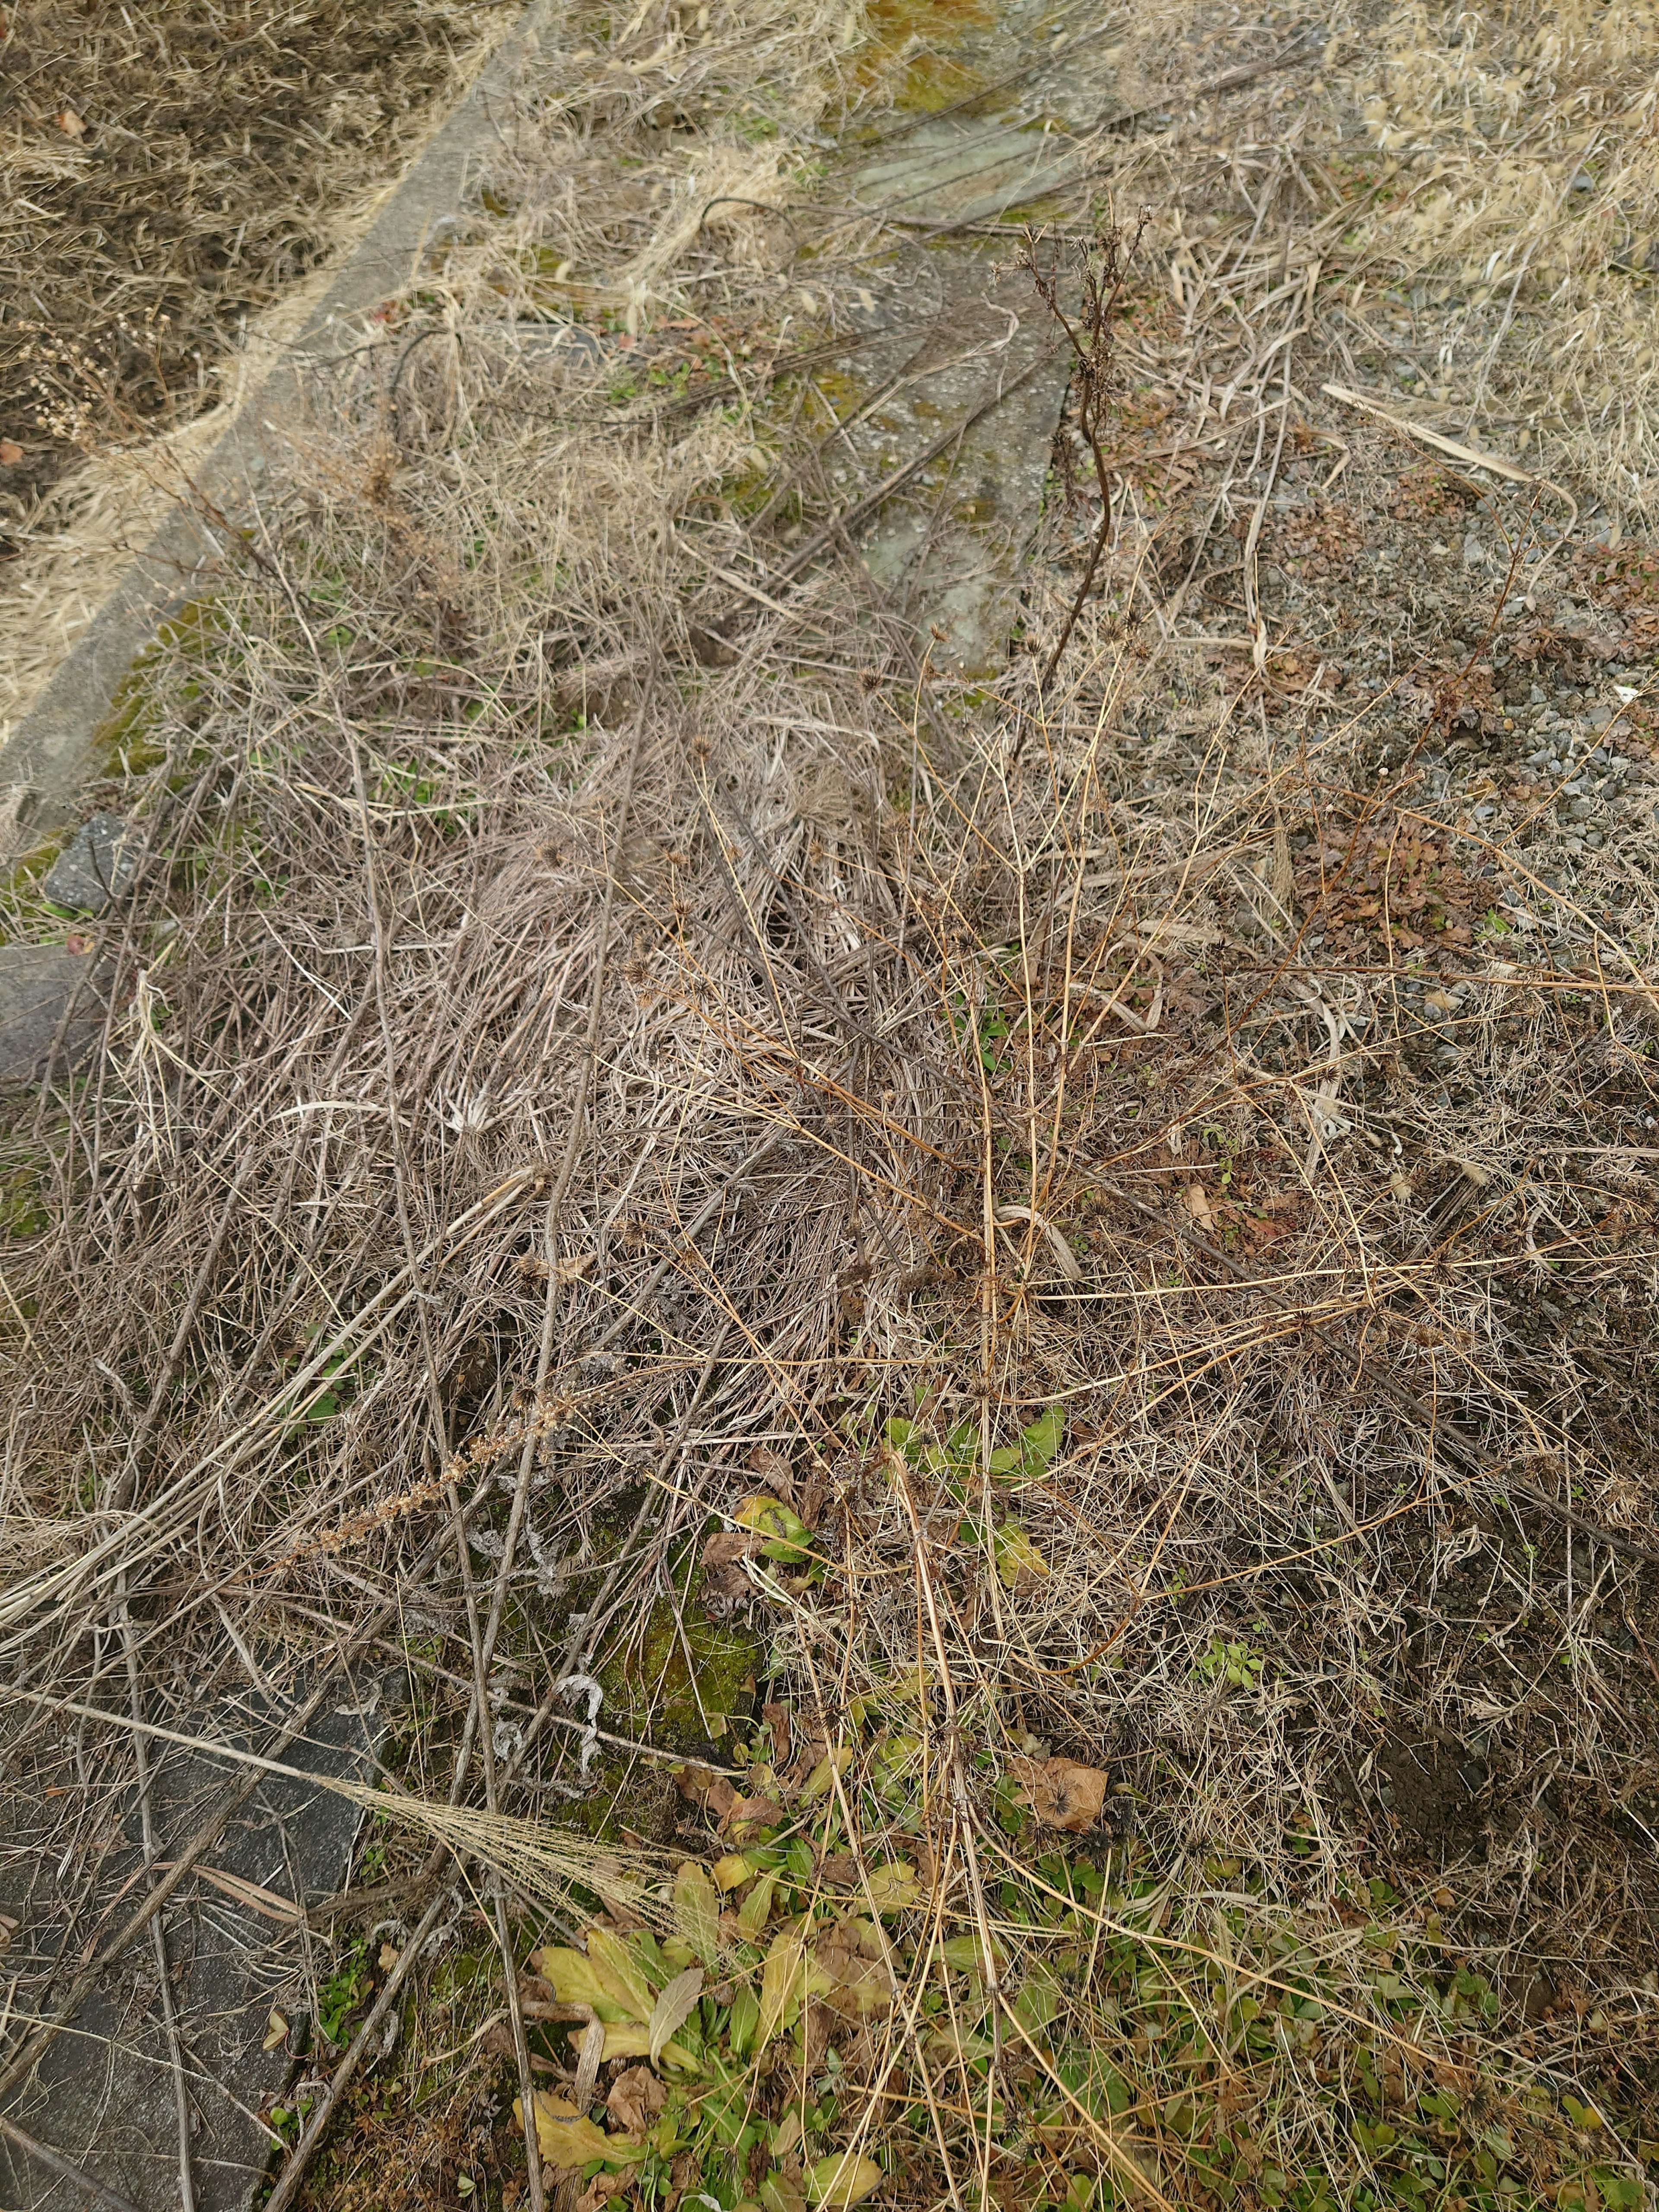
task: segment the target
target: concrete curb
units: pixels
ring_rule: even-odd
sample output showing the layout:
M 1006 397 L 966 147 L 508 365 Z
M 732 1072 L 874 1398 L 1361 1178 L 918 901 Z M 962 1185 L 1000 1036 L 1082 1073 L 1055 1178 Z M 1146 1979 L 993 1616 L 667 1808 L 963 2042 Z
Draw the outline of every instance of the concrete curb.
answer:
M 233 514 L 246 505 L 301 420 L 306 367 L 319 353 L 337 354 L 348 340 L 340 328 L 408 282 L 438 222 L 459 210 L 477 158 L 499 140 L 496 114 L 509 105 L 519 78 L 537 53 L 553 0 L 531 0 L 448 116 L 434 131 L 323 292 L 312 312 L 241 396 L 216 446 L 190 478 L 191 499 L 181 498 L 129 566 L 0 750 L 0 792 L 6 793 L 15 851 L 22 849 L 73 820 L 82 787 L 100 765 L 96 742 L 123 680 L 168 614 L 190 596 L 191 578 L 218 550 L 204 512 Z

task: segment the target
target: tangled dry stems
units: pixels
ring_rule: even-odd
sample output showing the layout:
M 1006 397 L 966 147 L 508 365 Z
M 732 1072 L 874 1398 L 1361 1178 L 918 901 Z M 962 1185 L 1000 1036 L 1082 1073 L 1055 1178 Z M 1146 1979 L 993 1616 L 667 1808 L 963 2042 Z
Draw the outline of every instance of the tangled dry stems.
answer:
M 123 791 L 150 834 L 141 890 L 109 941 L 114 1012 L 91 1081 L 60 1078 L 13 1128 L 14 1182 L 46 1218 L 14 1266 L 4 1647 L 15 1682 L 100 1704 L 119 1644 L 86 1628 L 137 1588 L 162 1594 L 138 1632 L 153 1711 L 211 1693 L 259 1655 L 325 1650 L 422 1561 L 406 1612 L 469 1675 L 468 1558 L 507 1601 L 501 1678 L 546 1687 L 580 1660 L 642 1653 L 655 1614 L 691 1650 L 697 1547 L 757 1479 L 810 1513 L 826 1579 L 754 1600 L 760 1672 L 823 1727 L 906 1681 L 937 1794 L 921 1833 L 939 1924 L 985 1929 L 1020 1962 L 1048 1938 L 997 1905 L 997 1780 L 1016 1754 L 1109 1763 L 1166 1875 L 1152 1933 L 1193 2014 L 1228 2017 L 1239 1976 L 1215 1929 L 1247 1863 L 1249 1911 L 1339 1991 L 1328 2072 L 1235 2051 L 1220 2066 L 1284 2172 L 1336 2154 L 1330 2113 L 1367 2033 L 1419 2067 L 1472 2062 L 1426 2006 L 1401 2031 L 1342 1918 L 1366 1862 L 1451 1866 L 1464 1945 L 1518 1990 L 1547 1967 L 1634 2002 L 1649 1880 L 1614 1832 L 1542 1820 L 1538 1775 L 1629 1805 L 1649 1774 L 1636 1730 L 1641 1557 L 1659 1547 L 1646 1465 L 1650 1263 L 1632 1228 L 1648 1095 L 1655 915 L 1638 869 L 1564 893 L 1532 855 L 1367 776 L 1364 710 L 1337 728 L 1282 713 L 1243 663 L 1128 624 L 1156 540 L 1125 531 L 1110 584 L 1047 688 L 1027 655 L 989 687 L 939 685 L 854 563 L 821 570 L 711 667 L 696 636 L 734 557 L 772 557 L 746 520 L 782 436 L 763 402 L 618 426 L 599 405 L 611 368 L 576 366 L 525 325 L 582 283 L 624 328 L 706 279 L 731 330 L 768 325 L 790 279 L 763 211 L 733 213 L 722 235 L 678 220 L 714 184 L 779 190 L 776 151 L 717 131 L 592 228 L 593 132 L 634 130 L 655 94 L 599 83 L 500 178 L 515 228 L 456 254 L 434 308 L 338 379 L 292 493 L 143 679 L 144 769 Z M 1488 931 L 1444 963 L 1453 1060 L 1414 1029 L 1393 949 L 1363 957 L 1334 928 L 1376 853 L 1423 843 Z M 1065 1412 L 1063 1451 L 965 1515 L 938 1463 L 896 1464 L 888 1417 L 996 1447 L 1049 1408 Z M 976 2077 L 961 2057 L 959 2126 L 906 2151 L 933 2188 L 977 2170 Z M 1145 2179 L 1170 2192 L 1197 2184 L 1150 2092 L 1131 2116 Z M 1578 2019 L 1480 2062 L 1507 2081 L 1572 2063 Z M 1564 1279 L 1602 1319 L 1594 1368 L 1538 1323 Z M 542 1731 L 498 1793 L 575 1786 L 573 1747 Z M 1083 1992 L 1066 2001 L 1133 2081 L 1152 2057 Z M 1034 572 L 1028 637 L 1057 639 L 1071 582 Z M 1406 1800 L 1412 1760 L 1431 1780 L 1405 1844 L 1378 1811 L 1379 1776 Z M 738 36 L 763 73 L 800 24 L 781 11 Z M 1434 1747 L 1480 1747 L 1481 1781 L 1457 1797 Z M 1037 1560 L 1007 1577 L 993 1532 L 1014 1525 Z M 845 26 L 811 26 L 830 88 Z M 501 1856 L 494 1802 L 462 1842 Z

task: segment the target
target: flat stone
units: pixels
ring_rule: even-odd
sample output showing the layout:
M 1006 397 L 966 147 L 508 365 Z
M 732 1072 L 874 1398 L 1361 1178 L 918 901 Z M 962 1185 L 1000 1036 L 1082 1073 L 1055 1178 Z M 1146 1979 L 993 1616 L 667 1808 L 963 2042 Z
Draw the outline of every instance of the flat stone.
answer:
M 124 816 L 100 812 L 81 825 L 53 863 L 40 885 L 45 896 L 58 907 L 93 916 L 100 915 L 125 894 L 136 869 L 142 843 L 141 835 Z
M 334 1968 L 330 1944 L 281 1916 L 283 1905 L 312 1905 L 338 1891 L 346 1879 L 364 1813 L 356 1803 L 318 1785 L 271 1776 L 245 1806 L 163 1913 L 192 2117 L 190 2164 L 198 2212 L 245 2212 L 270 2168 L 273 2145 L 259 2116 L 292 2092 L 302 2049 L 316 2053 L 317 1984 Z M 144 2212 L 175 2212 L 179 2199 L 173 2079 L 158 2006 L 153 1944 L 140 1938 L 4 2109 L 21 2128 Z M 134 1792 L 130 1784 L 111 1806 L 120 1832 L 88 1899 L 63 1855 L 62 1801 L 80 1796 L 71 1758 L 53 1744 L 38 1761 L 28 1755 L 0 1801 L 0 1910 L 21 1923 L 4 1963 L 39 2002 L 59 1961 L 67 1971 L 102 1915 L 143 1879 Z M 359 1698 L 343 1682 L 341 1707 L 319 1717 L 284 1759 L 311 1773 L 371 1779 L 382 1724 L 374 1684 Z M 189 1838 L 235 1770 L 201 1754 L 161 1747 L 151 1792 L 161 1859 Z M 0 2202 L 11 2212 L 76 2212 L 85 2197 L 0 2140 Z M 262 1912 L 234 1895 L 236 1879 L 270 1894 Z M 264 1730 L 245 1721 L 224 1735 L 257 1744 Z M 289 2025 L 286 2036 L 266 2051 L 274 2011 Z M 258 1719 L 276 1715 L 250 1698 Z M 200 1734 L 222 1733 L 204 1716 Z M 56 1802 L 41 1802 L 54 1781 Z
M 94 969 L 89 951 L 68 946 L 0 945 L 0 1084 L 37 1082 L 44 1073 L 46 1058 L 66 1013 L 74 1006 L 64 1042 L 71 1063 L 82 1057 L 102 1030 L 106 1014 L 102 989 L 106 972 Z

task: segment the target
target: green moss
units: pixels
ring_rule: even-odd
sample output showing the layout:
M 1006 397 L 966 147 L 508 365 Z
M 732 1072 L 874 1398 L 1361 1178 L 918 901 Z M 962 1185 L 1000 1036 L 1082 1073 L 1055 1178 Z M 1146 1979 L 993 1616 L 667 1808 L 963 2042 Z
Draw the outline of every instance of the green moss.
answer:
M 683 1635 L 669 1600 L 658 1598 L 640 1635 L 599 1671 L 607 1713 L 627 1717 L 627 1730 L 668 1749 L 687 1742 L 702 1744 L 724 1734 L 731 1717 L 744 1711 L 752 1686 L 758 1646 L 740 1627 L 711 1621 L 694 1601 L 682 1608 Z
M 140 651 L 113 697 L 110 711 L 94 734 L 91 748 L 98 773 L 113 777 L 142 775 L 166 761 L 167 750 L 153 738 L 161 715 L 154 689 L 155 665 L 165 656 L 173 656 L 190 665 L 203 666 L 220 654 L 226 626 L 222 609 L 216 599 L 206 598 L 190 601 L 159 626 L 155 639 Z M 200 685 L 186 675 L 184 693 L 191 696 Z

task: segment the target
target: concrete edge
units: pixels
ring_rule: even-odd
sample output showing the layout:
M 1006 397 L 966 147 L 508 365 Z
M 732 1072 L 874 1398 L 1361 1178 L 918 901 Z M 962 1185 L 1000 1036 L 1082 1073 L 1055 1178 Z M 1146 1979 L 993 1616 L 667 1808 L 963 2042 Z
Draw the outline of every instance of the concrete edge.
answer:
M 241 394 L 218 441 L 187 482 L 186 491 L 127 567 L 0 750 L 0 786 L 14 857 L 73 820 L 82 788 L 100 767 L 98 746 L 122 684 L 168 616 L 190 597 L 192 580 L 218 550 L 206 513 L 237 513 L 256 490 L 285 424 L 299 426 L 306 363 L 336 330 L 409 282 L 435 225 L 447 214 L 459 215 L 471 170 L 500 135 L 494 110 L 508 103 L 518 74 L 537 52 L 554 0 L 530 0 L 447 118 L 438 125 L 332 276 L 310 314 Z

